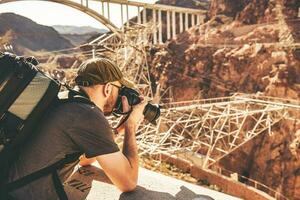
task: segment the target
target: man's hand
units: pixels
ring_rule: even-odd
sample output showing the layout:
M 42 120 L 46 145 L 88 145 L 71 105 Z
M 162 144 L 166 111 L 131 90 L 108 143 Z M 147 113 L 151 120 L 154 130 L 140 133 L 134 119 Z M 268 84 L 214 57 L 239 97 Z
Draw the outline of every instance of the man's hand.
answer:
M 143 121 L 144 117 L 143 112 L 147 103 L 147 101 L 142 97 L 140 97 L 141 101 L 141 103 L 137 105 L 133 106 L 133 109 L 129 116 L 129 117 L 125 123 L 120 126 L 117 130 L 118 133 L 120 134 L 124 133 L 125 129 L 125 126 L 132 126 L 136 128 L 134 129 L 137 129 L 140 123 Z M 123 112 L 127 112 L 131 109 L 127 99 L 124 95 L 122 98 L 122 100 Z
M 137 127 L 139 127 L 138 126 L 144 118 L 143 112 L 147 103 L 147 101 L 142 97 L 140 97 L 141 101 L 142 102 L 137 105 L 133 106 L 133 109 L 128 119 L 125 123 L 126 124 L 127 122 L 127 125 L 133 125 Z M 127 98 L 124 95 L 122 98 L 123 111 L 130 110 L 130 106 L 129 106 Z

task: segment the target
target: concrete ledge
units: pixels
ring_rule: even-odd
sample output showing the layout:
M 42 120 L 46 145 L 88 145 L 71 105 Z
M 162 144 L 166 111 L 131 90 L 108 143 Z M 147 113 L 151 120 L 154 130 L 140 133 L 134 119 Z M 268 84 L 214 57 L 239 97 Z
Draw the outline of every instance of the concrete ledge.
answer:
M 111 183 L 102 170 L 97 165 L 85 167 L 77 168 L 70 178 L 65 183 L 65 188 L 70 200 L 81 200 L 79 199 L 96 200 L 100 199 L 104 200 L 168 200 L 238 200 L 238 198 L 199 186 L 192 184 L 141 168 L 139 172 L 139 180 L 137 189 L 133 192 L 127 193 L 122 193 L 113 185 Z

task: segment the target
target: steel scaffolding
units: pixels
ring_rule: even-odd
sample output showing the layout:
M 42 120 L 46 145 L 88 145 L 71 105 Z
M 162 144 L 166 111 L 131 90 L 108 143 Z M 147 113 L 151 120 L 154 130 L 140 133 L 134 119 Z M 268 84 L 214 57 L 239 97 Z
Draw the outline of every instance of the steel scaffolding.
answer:
M 283 119 L 294 120 L 300 124 L 300 103 L 296 101 L 253 95 L 237 94 L 230 97 L 226 97 L 209 99 L 165 104 L 160 120 L 156 126 L 149 124 L 141 126 L 138 133 L 137 138 L 141 154 L 151 155 L 168 154 L 186 154 L 187 152 L 197 154 L 199 158 L 197 164 L 205 168 L 209 168 L 215 163 L 241 146 L 256 136 L 264 132 L 272 133 L 272 126 Z
M 236 94 L 230 97 L 225 97 L 179 102 L 167 103 L 163 104 L 162 114 L 157 125 L 147 124 L 142 124 L 139 129 L 137 135 L 137 141 L 139 145 L 141 155 L 155 156 L 162 154 L 175 154 L 180 155 L 193 154 L 198 156 L 197 165 L 208 168 L 246 143 L 261 133 L 266 132 L 273 135 L 272 126 L 284 119 L 293 120 L 300 124 L 300 102 L 293 100 L 282 99 L 264 96 L 256 94 Z M 109 50 L 104 54 L 115 60 L 119 65 L 124 73 L 134 81 L 145 96 L 153 98 L 160 95 L 156 95 L 152 92 L 149 68 L 147 61 L 147 53 L 151 45 L 148 41 L 152 36 L 152 32 L 154 24 L 149 23 L 146 25 L 136 24 L 135 28 L 130 28 L 125 31 L 124 41 L 120 41 L 117 37 L 110 36 L 97 43 L 98 47 L 102 47 Z M 158 97 L 155 102 L 158 103 L 162 97 Z

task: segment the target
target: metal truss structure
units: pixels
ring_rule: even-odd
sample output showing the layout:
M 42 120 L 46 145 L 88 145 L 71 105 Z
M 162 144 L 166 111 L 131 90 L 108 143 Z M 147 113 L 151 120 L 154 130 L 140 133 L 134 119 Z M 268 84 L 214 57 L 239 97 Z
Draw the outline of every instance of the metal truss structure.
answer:
M 154 156 L 162 154 L 176 154 L 180 156 L 185 156 L 189 154 L 197 155 L 197 165 L 206 168 L 211 168 L 214 164 L 258 135 L 264 132 L 272 133 L 272 126 L 284 119 L 295 120 L 300 124 L 300 103 L 296 101 L 261 96 L 257 95 L 236 94 L 230 97 L 225 97 L 192 101 L 167 103 L 163 104 L 162 114 L 157 124 L 158 125 L 144 124 L 139 128 L 137 135 L 137 141 L 139 145 L 141 155 Z M 157 96 L 152 92 L 149 68 L 147 61 L 147 54 L 152 44 L 148 42 L 153 37 L 152 32 L 154 24 L 150 23 L 146 24 L 137 24 L 132 28 L 124 30 L 124 40 L 120 40 L 114 34 L 103 36 L 93 41 L 90 45 L 95 45 L 94 56 L 106 56 L 114 59 L 124 73 L 134 81 L 145 96 L 153 98 Z M 156 103 L 160 103 L 157 99 Z
M 183 102 L 170 103 L 164 105 L 163 113 L 156 127 L 150 124 L 141 126 L 137 138 L 141 154 L 151 155 L 168 154 L 175 154 L 183 156 L 190 153 L 197 154 L 198 159 L 196 164 L 205 168 L 209 168 L 218 161 L 258 135 L 264 132 L 272 133 L 272 126 L 283 119 L 294 120 L 300 124 L 300 102 L 294 101 L 254 95 L 237 94 L 230 97 L 226 97 Z
M 147 41 L 151 40 L 153 27 L 156 24 L 150 23 L 145 25 L 137 24 L 131 28 L 127 29 L 123 34 L 125 39 L 121 40 L 119 39 L 116 34 L 108 34 L 101 37 L 91 42 L 88 46 L 93 47 L 92 53 L 93 57 L 102 56 L 107 57 L 113 60 L 119 66 L 121 70 L 125 75 L 127 77 L 136 84 L 137 87 L 143 95 L 152 98 L 154 97 L 151 86 L 149 67 L 147 61 L 148 52 L 152 44 Z

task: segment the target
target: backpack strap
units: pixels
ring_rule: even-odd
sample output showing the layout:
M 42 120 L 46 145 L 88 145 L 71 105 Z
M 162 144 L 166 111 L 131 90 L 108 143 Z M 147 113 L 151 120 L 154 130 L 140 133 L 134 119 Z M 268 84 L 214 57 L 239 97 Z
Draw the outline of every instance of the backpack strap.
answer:
M 90 99 L 88 95 L 82 90 L 78 87 L 76 87 L 73 89 L 72 89 L 69 87 L 67 87 L 68 91 L 68 95 L 67 98 L 65 98 L 59 99 L 59 102 L 62 103 L 73 102 L 77 102 L 91 105 L 96 106 Z
M 62 168 L 65 164 L 68 164 L 73 162 L 77 160 L 81 154 L 82 153 L 73 153 L 75 154 L 70 154 L 65 156 L 65 158 L 49 166 L 43 168 L 37 171 L 23 177 L 15 181 L 5 184 L 2 188 L 0 192 L 1 195 L 4 192 L 9 193 L 9 192 L 24 186 L 44 176 L 51 174 L 57 194 L 60 200 L 64 200 L 68 199 L 58 175 L 57 170 Z
M 57 171 L 58 170 L 54 170 L 52 173 L 52 179 L 55 189 L 56 192 L 60 200 L 68 200 L 68 198 L 63 186 L 60 179 L 58 174 Z

